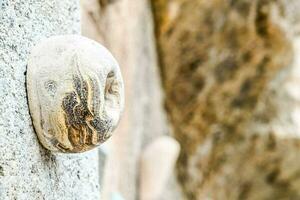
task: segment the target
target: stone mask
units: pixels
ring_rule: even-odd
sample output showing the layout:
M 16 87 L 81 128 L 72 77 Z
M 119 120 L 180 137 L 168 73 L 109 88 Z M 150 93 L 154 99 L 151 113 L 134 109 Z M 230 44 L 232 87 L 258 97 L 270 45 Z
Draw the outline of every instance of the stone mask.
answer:
M 30 113 L 32 117 L 34 127 L 40 141 L 44 147 L 52 151 L 59 152 L 72 153 L 83 152 L 91 149 L 106 141 L 112 134 L 119 121 L 124 105 L 124 89 L 123 82 L 119 67 L 116 61 L 106 48 L 96 42 L 81 36 L 73 35 L 65 35 L 51 37 L 41 42 L 34 47 L 29 58 L 27 73 L 27 88 Z

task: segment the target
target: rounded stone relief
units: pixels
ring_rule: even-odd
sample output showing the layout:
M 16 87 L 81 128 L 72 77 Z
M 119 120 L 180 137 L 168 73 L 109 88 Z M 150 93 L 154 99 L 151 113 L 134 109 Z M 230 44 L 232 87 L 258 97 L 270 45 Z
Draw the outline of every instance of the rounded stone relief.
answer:
M 62 36 L 54 36 L 44 40 L 34 47 L 29 58 L 27 70 L 27 89 L 30 113 L 32 117 L 34 127 L 40 141 L 44 147 L 52 151 L 58 152 L 71 153 L 83 152 L 92 149 L 107 140 L 112 134 L 119 121 L 124 105 L 124 86 L 120 70 L 118 64 L 114 58 L 106 48 L 96 42 L 84 37 L 76 35 L 64 35 Z

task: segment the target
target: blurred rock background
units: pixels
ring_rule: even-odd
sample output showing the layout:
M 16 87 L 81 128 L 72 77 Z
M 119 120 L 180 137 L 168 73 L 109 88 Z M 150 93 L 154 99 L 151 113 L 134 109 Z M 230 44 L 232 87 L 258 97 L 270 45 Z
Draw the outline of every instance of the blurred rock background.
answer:
M 140 199 L 140 158 L 143 151 L 152 141 L 164 135 L 171 135 L 180 143 L 181 150 L 175 171 L 158 199 L 186 199 L 190 200 L 217 199 L 300 199 L 300 140 L 300 61 L 298 54 L 300 50 L 299 26 L 300 14 L 300 0 L 175 0 L 82 0 L 82 33 L 100 42 L 110 49 L 119 62 L 124 76 L 126 87 L 126 108 L 122 122 L 111 142 L 103 173 L 102 188 L 103 199 L 109 199 L 116 191 L 125 199 Z
M 140 190 L 150 193 L 152 189 L 148 190 L 142 189 L 144 184 L 149 185 L 153 185 L 151 180 L 142 180 L 143 177 L 149 177 L 149 174 L 142 174 L 141 165 L 144 150 L 153 142 L 163 136 L 170 135 L 171 131 L 167 123 L 166 115 L 163 106 L 163 94 L 159 72 L 155 43 L 153 19 L 150 3 L 146 0 L 133 0 L 127 1 L 119 0 L 115 1 L 82 0 L 82 34 L 98 41 L 107 47 L 117 59 L 120 65 L 125 84 L 125 110 L 121 122 L 114 135 L 110 140 L 109 144 L 103 144 L 107 147 L 105 161 L 99 167 L 103 166 L 102 175 L 100 182 L 101 187 L 102 199 L 110 200 L 117 196 L 121 197 L 127 200 L 139 199 L 143 200 L 158 199 L 164 200 L 177 199 L 182 199 L 181 192 L 177 183 L 175 172 L 171 169 L 161 194 L 150 198 L 148 194 L 141 195 Z M 164 148 L 153 148 L 157 153 L 158 160 L 165 155 Z M 155 156 L 147 154 L 147 163 L 144 162 L 144 169 L 146 169 L 145 164 L 151 165 L 151 156 L 155 163 Z M 166 154 L 174 158 L 165 158 L 171 162 L 177 157 L 175 147 L 174 154 Z M 158 169 L 165 166 L 165 163 L 157 163 Z M 144 171 L 159 177 L 159 173 Z

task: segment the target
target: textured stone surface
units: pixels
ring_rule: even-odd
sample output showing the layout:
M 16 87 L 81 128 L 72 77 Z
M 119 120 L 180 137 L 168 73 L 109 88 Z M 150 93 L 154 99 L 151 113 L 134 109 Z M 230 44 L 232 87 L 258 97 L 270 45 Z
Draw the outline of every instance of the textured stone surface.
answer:
M 7 200 L 15 199 L 19 200 L 36 199 L 45 199 L 49 200 L 66 199 L 70 200 L 79 199 L 99 199 L 98 168 L 97 151 L 92 151 L 84 154 L 72 155 L 51 154 L 47 151 L 39 144 L 31 123 L 26 97 L 25 82 L 25 78 L 27 58 L 31 48 L 40 40 L 43 38 L 59 34 L 78 34 L 80 29 L 79 14 L 79 6 L 77 0 L 64 1 L 58 0 L 18 0 L 14 1 L 6 0 L 1 0 L 0 5 L 0 120 L 0 199 Z
M 35 129 L 38 135 L 40 142 L 49 150 L 57 152 L 63 152 L 76 153 L 90 150 L 100 145 L 110 138 L 120 119 L 120 116 L 124 106 L 124 86 L 119 67 L 117 62 L 107 49 L 98 43 L 85 37 L 77 35 L 63 35 L 61 36 L 54 36 L 42 41 L 31 51 L 27 66 L 27 91 L 30 111 Z
M 156 22 L 162 74 L 166 96 L 166 105 L 171 123 L 172 122 L 177 140 L 181 143 L 182 151 L 178 165 L 178 176 L 188 199 L 300 199 L 299 128 L 299 92 L 300 88 L 299 63 L 299 13 L 300 1 L 260 0 L 255 1 L 249 0 L 238 1 L 216 0 L 209 1 L 201 0 L 162 0 L 153 2 Z

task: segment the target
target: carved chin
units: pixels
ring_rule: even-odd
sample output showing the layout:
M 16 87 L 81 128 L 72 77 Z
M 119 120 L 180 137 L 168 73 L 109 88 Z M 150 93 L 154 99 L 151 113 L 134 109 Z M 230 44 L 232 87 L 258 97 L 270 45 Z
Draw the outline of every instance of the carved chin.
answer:
M 58 36 L 46 40 L 33 49 L 28 65 L 27 80 L 27 86 L 30 111 L 35 129 L 42 144 L 47 148 L 53 151 L 74 153 L 87 151 L 99 145 L 107 140 L 111 135 L 118 122 L 113 119 L 119 119 L 123 108 L 124 97 L 123 93 L 123 84 L 118 65 L 109 52 L 103 47 L 95 42 L 80 36 Z

